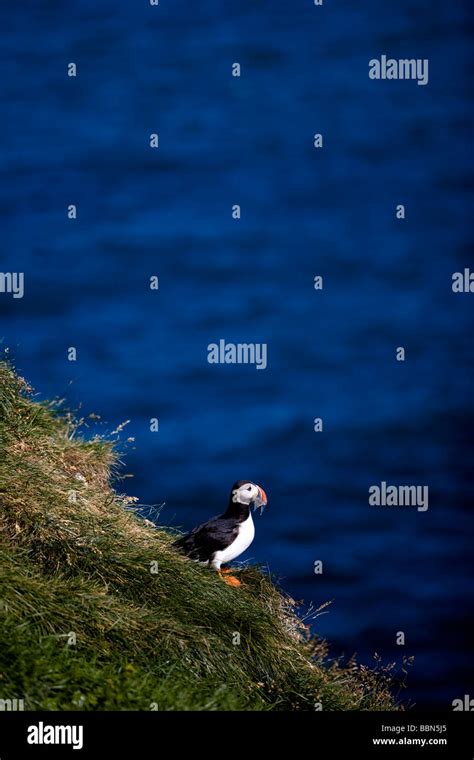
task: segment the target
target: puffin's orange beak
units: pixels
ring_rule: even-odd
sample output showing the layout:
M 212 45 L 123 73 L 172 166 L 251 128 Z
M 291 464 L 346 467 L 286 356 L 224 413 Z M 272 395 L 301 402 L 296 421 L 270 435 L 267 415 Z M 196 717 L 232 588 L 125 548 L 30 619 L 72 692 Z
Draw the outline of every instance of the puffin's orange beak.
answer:
M 267 496 L 264 490 L 259 486 L 258 487 L 260 497 L 261 505 L 262 506 L 266 506 L 267 504 Z

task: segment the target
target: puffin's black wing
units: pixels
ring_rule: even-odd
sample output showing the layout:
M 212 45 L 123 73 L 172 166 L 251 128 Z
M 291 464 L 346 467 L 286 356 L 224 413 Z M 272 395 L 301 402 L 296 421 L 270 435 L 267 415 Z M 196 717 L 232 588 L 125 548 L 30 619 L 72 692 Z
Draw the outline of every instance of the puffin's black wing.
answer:
M 215 552 L 225 549 L 238 537 L 238 525 L 234 519 L 220 517 L 216 517 L 197 527 L 174 542 L 173 546 L 177 548 L 192 559 L 204 562 L 212 559 Z

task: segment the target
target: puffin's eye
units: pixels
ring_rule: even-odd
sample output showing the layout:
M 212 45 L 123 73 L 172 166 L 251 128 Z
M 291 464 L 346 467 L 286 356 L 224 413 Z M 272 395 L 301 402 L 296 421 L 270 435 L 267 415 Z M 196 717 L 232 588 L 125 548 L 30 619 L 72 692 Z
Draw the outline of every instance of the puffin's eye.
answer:
M 246 489 L 250 491 L 251 490 L 251 486 L 250 486 Z

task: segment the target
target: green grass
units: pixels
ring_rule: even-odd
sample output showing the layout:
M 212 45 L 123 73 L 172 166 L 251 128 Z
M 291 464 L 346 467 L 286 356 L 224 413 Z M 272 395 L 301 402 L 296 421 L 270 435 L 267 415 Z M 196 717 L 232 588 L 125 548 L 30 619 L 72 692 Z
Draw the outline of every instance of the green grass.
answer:
M 134 500 L 116 491 L 111 484 L 117 479 L 118 461 L 114 445 L 101 437 L 83 441 L 70 414 L 60 414 L 58 406 L 36 402 L 26 382 L 5 361 L 0 363 L 0 699 L 24 698 L 26 709 L 241 710 L 313 710 L 318 702 L 327 710 L 367 710 L 400 709 L 391 693 L 392 667 L 372 669 L 328 660 L 325 642 L 311 637 L 296 613 L 293 604 L 260 569 L 249 567 L 240 571 L 241 589 L 229 588 L 213 572 L 188 560 L 173 549 L 171 531 L 152 526 L 137 515 Z M 153 563 L 158 563 L 158 572 L 152 573 Z

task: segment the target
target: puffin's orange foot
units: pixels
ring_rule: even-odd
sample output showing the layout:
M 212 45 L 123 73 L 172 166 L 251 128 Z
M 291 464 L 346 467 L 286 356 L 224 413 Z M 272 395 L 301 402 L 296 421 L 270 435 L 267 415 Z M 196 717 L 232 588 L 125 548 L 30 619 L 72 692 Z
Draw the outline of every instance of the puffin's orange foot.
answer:
M 218 574 L 221 579 L 228 585 L 234 587 L 239 587 L 241 586 L 241 582 L 234 576 L 227 574 L 231 571 L 228 570 L 226 571 L 218 571 Z M 225 574 L 226 572 L 225 577 L 224 576 L 224 572 Z
M 232 572 L 232 569 L 230 568 L 221 568 L 220 571 L 221 574 L 228 574 Z
M 240 587 L 241 585 L 241 581 L 234 576 L 230 575 L 226 575 L 223 579 L 226 584 L 233 587 Z

